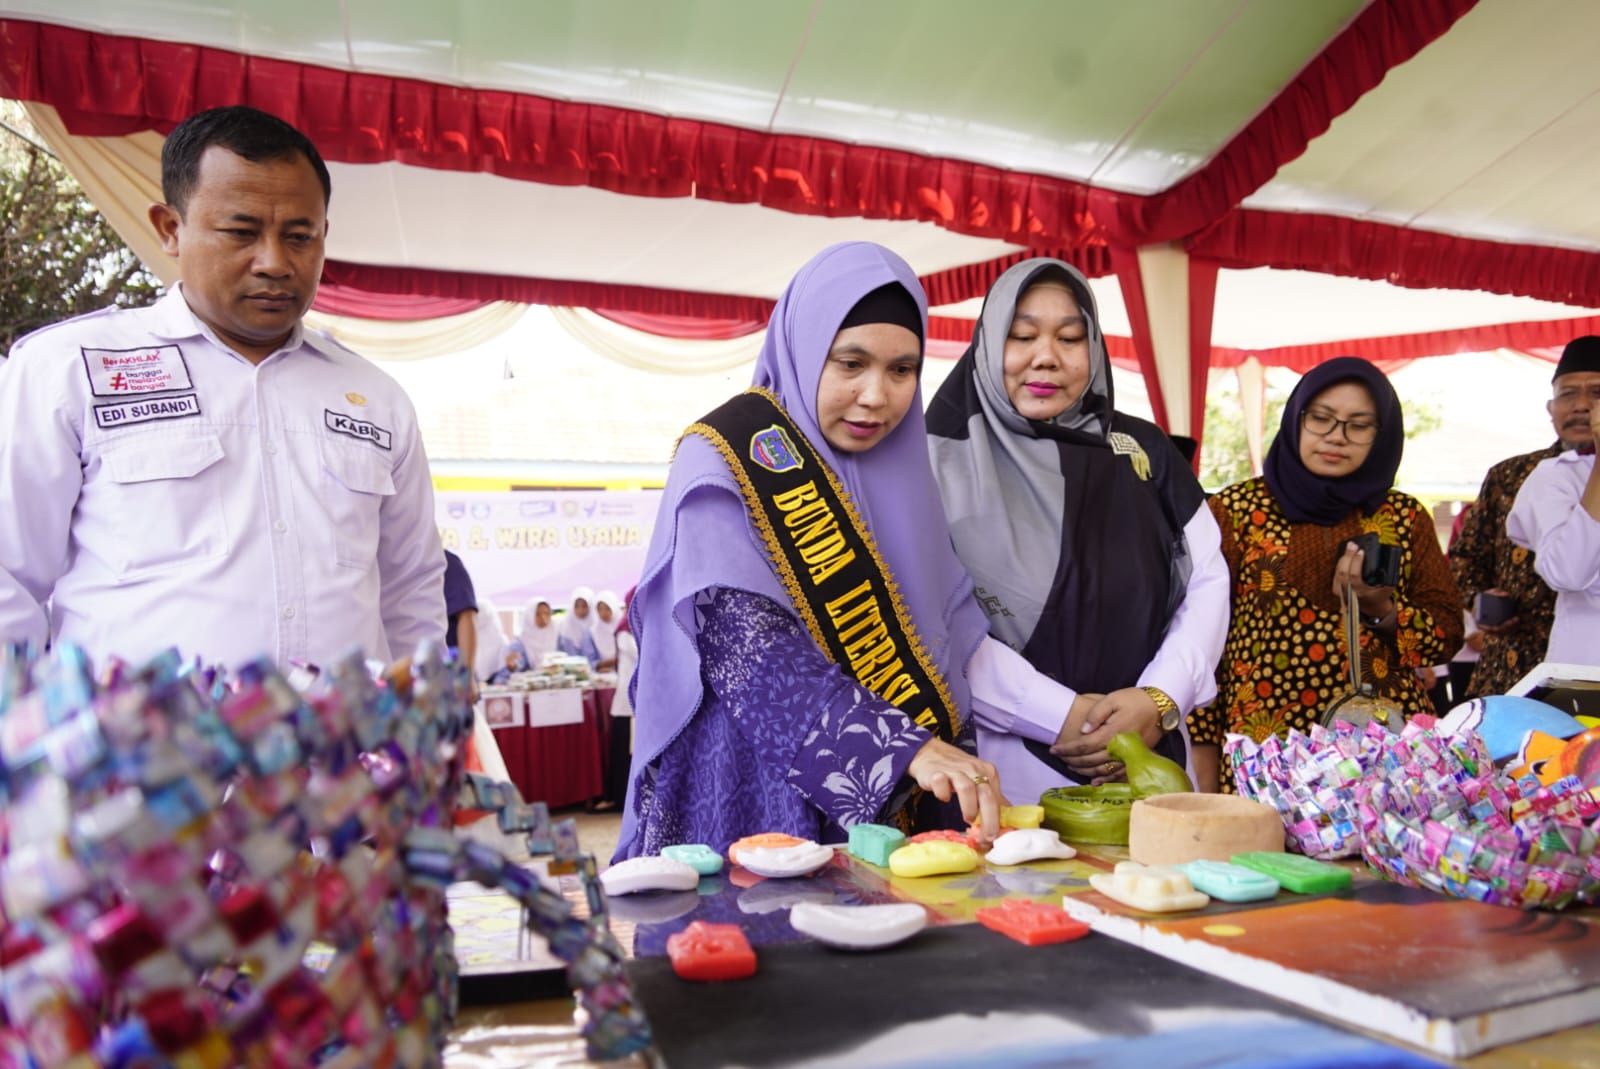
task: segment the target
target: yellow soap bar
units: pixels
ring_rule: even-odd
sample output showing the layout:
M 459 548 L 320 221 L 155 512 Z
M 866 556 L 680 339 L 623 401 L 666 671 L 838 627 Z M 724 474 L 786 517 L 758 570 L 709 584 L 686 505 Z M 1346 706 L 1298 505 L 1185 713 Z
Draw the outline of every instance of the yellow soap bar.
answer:
M 1006 806 L 1001 809 L 1000 824 L 1003 827 L 1022 830 L 1039 828 L 1042 824 L 1044 813 L 1042 805 L 1025 805 Z
M 926 841 L 906 844 L 889 856 L 889 869 L 893 875 L 901 877 L 922 877 L 945 874 L 957 874 L 971 871 L 978 866 L 980 859 L 977 852 L 964 844 L 946 841 Z

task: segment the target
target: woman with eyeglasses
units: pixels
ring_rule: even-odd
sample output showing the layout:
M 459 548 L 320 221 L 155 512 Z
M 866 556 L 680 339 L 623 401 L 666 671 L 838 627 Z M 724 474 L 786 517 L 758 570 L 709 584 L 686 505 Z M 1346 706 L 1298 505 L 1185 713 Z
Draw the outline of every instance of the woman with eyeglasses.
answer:
M 1400 401 L 1386 376 L 1369 361 L 1341 356 L 1309 371 L 1292 391 L 1260 477 L 1235 484 L 1210 497 L 1232 581 L 1232 620 L 1217 676 L 1218 698 L 1191 721 L 1195 768 L 1201 789 L 1233 790 L 1232 772 L 1222 767 L 1220 746 L 1226 733 L 1245 734 L 1259 741 L 1292 728 L 1307 730 L 1349 687 L 1343 624 L 1347 585 L 1354 588 L 1359 608 L 1363 679 L 1375 693 L 1411 714 L 1433 711 L 1415 669 L 1443 662 L 1462 643 L 1461 599 L 1426 506 L 1392 487 L 1402 454 L 1404 435 Z M 1399 559 L 1393 583 L 1369 584 L 1363 580 L 1364 555 L 1355 540 L 1375 533 L 1386 557 Z

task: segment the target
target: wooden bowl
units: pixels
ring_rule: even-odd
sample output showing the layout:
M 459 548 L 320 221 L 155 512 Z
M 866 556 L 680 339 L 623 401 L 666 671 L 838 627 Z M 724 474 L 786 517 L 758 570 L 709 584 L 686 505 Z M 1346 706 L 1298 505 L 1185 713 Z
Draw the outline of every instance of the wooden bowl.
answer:
M 1271 806 L 1230 795 L 1182 793 L 1146 797 L 1134 803 L 1130 816 L 1128 844 L 1132 860 L 1148 865 L 1176 865 L 1199 859 L 1226 861 L 1239 852 L 1284 850 L 1286 833 L 1279 813 Z

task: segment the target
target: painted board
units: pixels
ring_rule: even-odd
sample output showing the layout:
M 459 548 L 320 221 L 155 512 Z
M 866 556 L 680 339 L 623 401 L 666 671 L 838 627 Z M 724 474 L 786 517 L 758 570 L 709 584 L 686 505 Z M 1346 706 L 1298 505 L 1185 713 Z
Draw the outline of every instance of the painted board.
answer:
M 1325 896 L 1282 895 L 1267 902 L 1236 907 L 1216 902 L 1196 914 L 1146 915 L 1092 891 L 1066 895 L 1063 907 L 1099 932 L 1379 1034 L 1457 1058 L 1511 1042 L 1600 1019 L 1600 926 L 1578 914 L 1531 913 L 1436 895 L 1359 876 L 1351 890 Z
M 808 942 L 760 947 L 756 976 L 732 983 L 698 984 L 681 981 L 663 958 L 634 959 L 625 965 L 665 1062 L 674 1069 L 731 1065 L 793 1069 L 936 1069 L 978 1066 L 1159 1066 L 1163 1069 L 1377 1069 L 1428 1069 L 1439 1063 L 1368 1037 L 1335 1029 L 1274 1000 L 1097 934 L 1072 943 L 1030 949 L 976 924 L 928 928 L 906 943 L 875 953 L 836 952 Z

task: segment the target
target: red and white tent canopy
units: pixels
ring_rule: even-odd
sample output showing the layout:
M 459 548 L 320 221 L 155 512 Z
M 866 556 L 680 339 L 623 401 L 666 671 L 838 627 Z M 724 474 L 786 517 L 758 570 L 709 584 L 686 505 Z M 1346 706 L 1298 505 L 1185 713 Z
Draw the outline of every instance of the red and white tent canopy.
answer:
M 324 306 L 371 312 L 377 295 L 449 299 L 442 312 L 502 299 L 602 309 L 639 327 L 728 337 L 760 321 L 796 266 L 827 242 L 860 237 L 890 244 L 920 271 L 939 315 L 970 318 L 988 284 L 1011 262 L 1041 250 L 1062 255 L 1096 278 L 1115 354 L 1143 366 L 1157 417 L 1175 431 L 1198 431 L 1206 369 L 1251 358 L 1302 367 L 1340 351 L 1391 359 L 1499 346 L 1544 349 L 1600 327 L 1600 213 L 1589 196 L 1600 162 L 1600 71 L 1587 54 L 1600 34 L 1600 7 L 1586 0 L 1200 0 L 816 1 L 734 0 L 443 0 L 423 5 L 367 0 L 0 0 L 0 94 L 52 108 L 64 137 L 108 144 L 154 139 L 199 107 L 246 102 L 280 114 L 311 134 L 334 167 L 335 197 Z M 934 334 L 958 339 L 967 325 L 941 319 Z

